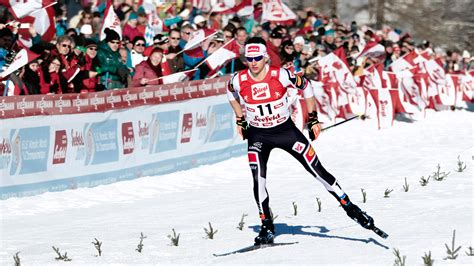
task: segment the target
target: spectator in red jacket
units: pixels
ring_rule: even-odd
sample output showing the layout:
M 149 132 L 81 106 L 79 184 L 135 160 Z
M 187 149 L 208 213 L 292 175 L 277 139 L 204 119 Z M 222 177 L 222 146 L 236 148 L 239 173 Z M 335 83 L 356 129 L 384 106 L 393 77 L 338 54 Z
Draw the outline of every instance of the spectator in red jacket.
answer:
M 270 35 L 269 42 L 267 42 L 267 51 L 271 61 L 270 65 L 272 66 L 281 67 L 280 53 L 279 48 L 282 42 L 282 38 L 283 38 L 282 34 L 278 31 L 277 30 L 273 30 Z
M 160 48 L 155 48 L 151 53 L 151 54 L 147 60 L 142 62 L 136 66 L 135 71 L 132 82 L 132 86 L 134 87 L 150 85 L 157 85 L 162 84 L 162 79 L 158 79 L 163 76 L 162 64 L 161 63 L 163 59 L 163 50 Z
M 129 15 L 128 21 L 123 28 L 123 33 L 122 35 L 124 39 L 127 39 L 131 41 L 135 39 L 135 37 L 139 36 L 143 37 L 143 35 L 137 27 L 138 23 L 138 17 L 137 13 L 133 12 Z
M 80 92 L 93 92 L 102 90 L 104 89 L 98 88 L 98 76 L 101 72 L 100 63 L 97 57 L 98 46 L 96 42 L 91 39 L 87 39 L 85 42 L 86 51 L 84 57 L 85 64 L 81 68 L 81 72 L 83 76 L 81 85 Z
M 65 80 L 60 81 L 62 79 L 59 74 L 59 70 L 63 67 L 60 58 L 57 56 L 51 56 L 50 61 L 44 62 L 42 68 L 38 70 L 39 72 L 41 89 L 40 90 L 41 94 L 47 94 L 51 93 L 58 94 L 62 94 L 65 86 Z

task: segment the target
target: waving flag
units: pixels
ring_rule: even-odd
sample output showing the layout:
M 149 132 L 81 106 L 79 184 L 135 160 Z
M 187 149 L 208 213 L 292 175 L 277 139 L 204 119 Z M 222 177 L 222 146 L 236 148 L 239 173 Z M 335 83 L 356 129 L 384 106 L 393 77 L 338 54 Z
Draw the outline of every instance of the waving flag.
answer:
M 121 40 L 122 38 L 122 33 L 121 22 L 119 18 L 116 14 L 113 8 L 112 1 L 108 0 L 105 10 L 103 25 L 102 30 L 101 28 L 100 39 L 101 41 L 105 39 L 105 33 L 104 33 L 106 28 L 109 28 L 113 30 L 119 34 Z
M 5 70 L 5 71 L 0 73 L 0 78 L 4 78 L 25 65 L 39 57 L 39 55 L 34 53 L 30 51 L 26 48 L 24 48 L 17 53 L 12 62 Z
M 216 30 L 208 29 L 201 29 L 194 32 L 193 33 L 190 37 L 190 39 L 186 44 L 183 50 L 189 50 L 197 47 L 197 46 L 208 38 L 216 34 L 217 32 Z
M 382 45 L 376 42 L 368 42 L 364 47 L 360 54 L 356 57 L 366 57 L 373 58 L 377 59 L 382 60 L 385 58 L 385 47 Z
M 263 5 L 262 22 L 268 21 L 273 22 L 278 22 L 284 24 L 290 24 L 295 21 L 297 17 L 295 13 L 286 5 L 280 0 L 264 0 Z
M 54 7 L 52 6 L 55 2 L 46 7 L 37 9 L 17 20 L 19 22 L 23 24 L 29 25 L 33 25 L 34 28 L 37 34 L 41 36 L 41 40 L 45 42 L 50 42 L 54 37 L 56 33 L 55 23 L 54 16 Z M 20 28 L 18 31 L 19 37 L 19 41 L 26 47 L 31 47 L 32 43 L 31 36 L 28 28 Z
M 51 0 L 25 0 L 21 1 L 17 0 L 0 0 L 0 4 L 6 7 L 10 10 L 12 15 L 18 20 L 26 16 L 31 15 L 36 12 L 38 12 L 42 9 L 52 6 L 58 2 Z
M 205 61 L 211 70 L 208 76 L 210 76 L 217 71 L 221 67 L 225 65 L 229 60 L 236 58 L 238 54 L 231 50 L 230 50 L 233 39 L 228 42 L 218 49 L 208 57 Z
M 211 11 L 216 13 L 225 14 L 236 14 L 239 16 L 245 16 L 250 15 L 253 13 L 253 9 L 252 0 L 240 0 L 240 4 L 239 2 L 238 4 L 236 0 L 212 0 L 211 3 Z

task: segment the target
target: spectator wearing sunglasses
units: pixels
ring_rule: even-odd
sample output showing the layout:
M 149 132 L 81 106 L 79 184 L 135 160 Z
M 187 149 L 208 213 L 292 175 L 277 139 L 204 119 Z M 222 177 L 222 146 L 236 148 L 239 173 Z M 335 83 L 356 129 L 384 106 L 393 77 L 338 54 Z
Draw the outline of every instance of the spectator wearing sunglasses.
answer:
M 173 29 L 169 31 L 169 42 L 170 44 L 168 50 L 168 55 L 173 55 L 174 53 L 174 57 L 168 59 L 169 67 L 171 72 L 174 73 L 180 72 L 184 70 L 184 62 L 182 53 L 180 53 L 182 49 L 179 45 L 180 40 L 181 38 L 181 34 L 179 30 L 177 29 Z
M 105 31 L 106 38 L 100 43 L 99 43 L 97 56 L 99 60 L 102 71 L 99 79 L 101 84 L 102 84 L 108 89 L 125 88 L 127 80 L 129 75 L 129 71 L 126 65 L 122 62 L 121 57 L 119 52 L 120 44 L 120 35 L 116 32 L 110 28 L 106 28 Z
M 143 53 L 145 50 L 145 44 L 146 42 L 144 37 L 138 36 L 132 41 L 133 46 L 131 51 L 131 55 L 132 67 L 135 68 L 137 64 L 141 63 L 142 61 L 146 59 Z
M 99 91 L 103 90 L 103 86 L 99 86 L 99 82 L 98 75 L 101 74 L 102 70 L 100 67 L 100 63 L 97 57 L 98 47 L 97 43 L 92 39 L 87 39 L 85 42 L 85 48 L 86 50 L 84 56 L 85 62 L 81 69 L 81 78 L 82 78 L 80 87 L 78 92 L 92 92 Z
M 72 81 L 80 70 L 79 59 L 77 55 L 74 51 L 76 45 L 74 40 L 72 36 L 67 35 L 63 35 L 57 38 L 56 49 L 51 52 L 51 56 L 57 56 L 61 62 L 60 68 L 58 72 L 60 76 L 66 80 L 68 84 L 67 88 L 62 87 L 62 93 L 74 93 L 74 87 Z

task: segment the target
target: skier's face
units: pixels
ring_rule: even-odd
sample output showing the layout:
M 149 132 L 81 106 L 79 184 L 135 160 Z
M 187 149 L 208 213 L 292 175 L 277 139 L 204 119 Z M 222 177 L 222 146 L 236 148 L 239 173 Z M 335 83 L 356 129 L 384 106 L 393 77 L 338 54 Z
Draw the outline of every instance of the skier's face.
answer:
M 253 57 L 246 57 L 248 67 L 253 75 L 256 76 L 261 73 L 265 66 L 266 60 L 266 59 L 262 54 L 261 56 Z

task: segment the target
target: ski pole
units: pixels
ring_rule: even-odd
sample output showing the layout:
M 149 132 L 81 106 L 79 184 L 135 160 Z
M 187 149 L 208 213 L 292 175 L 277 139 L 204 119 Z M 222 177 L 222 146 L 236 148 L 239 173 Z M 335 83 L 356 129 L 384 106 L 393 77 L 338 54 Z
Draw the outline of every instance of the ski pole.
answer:
M 350 118 L 339 122 L 329 126 L 322 129 L 321 131 L 324 131 L 330 128 L 335 127 L 342 124 L 357 118 L 365 119 L 368 117 L 365 115 L 357 115 L 355 116 Z

